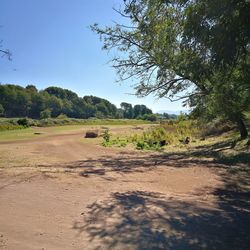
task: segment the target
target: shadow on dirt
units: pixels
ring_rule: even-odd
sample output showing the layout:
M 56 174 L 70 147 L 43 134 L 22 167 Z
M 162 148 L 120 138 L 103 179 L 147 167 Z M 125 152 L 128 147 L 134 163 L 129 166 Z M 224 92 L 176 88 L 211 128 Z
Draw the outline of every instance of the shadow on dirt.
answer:
M 133 172 L 142 172 L 151 170 L 160 165 L 164 166 L 179 167 L 177 168 L 198 166 L 209 167 L 209 168 L 214 167 L 224 169 L 239 169 L 240 166 L 245 169 L 249 169 L 250 163 L 250 153 L 244 152 L 240 152 L 234 151 L 237 153 L 228 155 L 222 152 L 234 146 L 232 141 L 227 141 L 218 143 L 212 145 L 200 146 L 191 150 L 182 152 L 166 152 L 162 153 L 142 152 L 141 154 L 137 153 L 136 154 L 123 152 L 116 156 L 111 156 L 107 155 L 97 158 L 73 162 L 63 165 L 66 169 L 82 169 L 81 176 L 88 177 L 92 175 L 104 175 L 108 172 L 128 173 Z
M 87 233 L 89 241 L 95 244 L 95 249 L 218 249 L 250 249 L 250 193 L 249 189 L 250 177 L 250 170 L 248 165 L 241 165 L 248 162 L 249 154 L 234 161 L 239 165 L 232 165 L 232 161 L 221 161 L 218 155 L 228 144 L 218 144 L 211 147 L 201 147 L 194 151 L 179 153 L 129 155 L 124 154 L 114 158 L 103 157 L 96 160 L 91 159 L 71 164 L 67 168 L 82 168 L 81 172 L 82 176 L 104 175 L 108 172 L 128 173 L 149 171 L 159 166 L 167 166 L 179 168 L 198 166 L 215 169 L 223 182 L 222 186 L 214 188 L 212 193 L 216 202 L 212 205 L 208 202 L 202 201 L 201 196 L 191 198 L 193 199 L 168 197 L 160 193 L 136 191 L 121 193 L 114 193 L 106 200 L 93 203 L 88 208 L 88 213 L 84 215 L 83 219 L 74 223 L 73 227 L 79 234 Z M 206 158 L 213 157 L 212 161 Z
M 117 193 L 112 193 L 110 198 L 101 202 L 95 202 L 88 207 L 88 212 L 84 217 L 82 221 L 76 221 L 72 227 L 80 234 L 84 232 L 87 233 L 89 241 L 96 244 L 94 249 L 249 249 L 250 243 L 249 233 L 250 231 L 250 224 L 249 215 L 246 211 L 241 211 L 225 203 L 221 204 L 218 209 L 213 209 L 204 203 L 179 200 L 164 196 L 159 193 L 136 191 L 133 192 Z

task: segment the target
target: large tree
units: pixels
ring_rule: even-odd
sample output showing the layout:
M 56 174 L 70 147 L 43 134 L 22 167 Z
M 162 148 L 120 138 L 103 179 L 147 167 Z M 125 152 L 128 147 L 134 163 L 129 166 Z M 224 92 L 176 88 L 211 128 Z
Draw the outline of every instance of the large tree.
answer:
M 136 79 L 135 89 L 138 96 L 145 96 L 153 93 L 159 97 L 166 97 L 173 101 L 182 99 L 191 104 L 197 106 L 201 105 L 206 106 L 210 105 L 210 110 L 217 114 L 221 114 L 238 123 L 242 138 L 248 135 L 243 120 L 243 112 L 249 108 L 249 65 L 250 29 L 249 24 L 250 2 L 242 0 L 220 0 L 216 1 L 202 0 L 124 0 L 124 8 L 117 11 L 127 20 L 122 24 L 117 24 L 111 27 L 100 28 L 97 24 L 93 25 L 92 29 L 99 34 L 104 43 L 103 49 L 115 49 L 120 53 L 112 59 L 113 66 L 117 71 L 121 81 L 132 77 Z M 230 100 L 232 93 L 235 93 L 231 102 L 222 102 L 223 99 Z

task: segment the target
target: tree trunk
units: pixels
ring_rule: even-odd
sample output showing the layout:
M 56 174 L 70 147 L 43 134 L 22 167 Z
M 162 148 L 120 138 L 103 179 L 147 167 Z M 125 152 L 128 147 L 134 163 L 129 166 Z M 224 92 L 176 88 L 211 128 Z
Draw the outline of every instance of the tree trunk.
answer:
M 248 135 L 248 132 L 245 125 L 243 120 L 241 119 L 240 118 L 237 122 L 239 131 L 240 131 L 241 139 L 245 139 Z

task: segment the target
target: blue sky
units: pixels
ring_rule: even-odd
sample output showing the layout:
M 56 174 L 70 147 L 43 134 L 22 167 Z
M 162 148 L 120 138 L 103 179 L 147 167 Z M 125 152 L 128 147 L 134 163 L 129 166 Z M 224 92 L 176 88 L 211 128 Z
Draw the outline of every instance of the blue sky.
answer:
M 122 22 L 121 18 L 111 7 L 119 8 L 123 1 L 119 0 L 16 0 L 1 0 L 0 31 L 0 40 L 3 40 L 3 48 L 8 48 L 13 54 L 13 60 L 9 61 L 5 58 L 0 58 L 0 82 L 18 84 L 24 86 L 28 84 L 35 84 L 40 90 L 49 86 L 57 86 L 69 89 L 75 92 L 80 96 L 89 95 L 93 95 L 105 98 L 118 106 L 123 101 L 135 104 L 145 104 L 155 112 L 159 110 L 178 110 L 183 109 L 180 102 L 172 103 L 166 99 L 157 100 L 152 96 L 144 98 L 138 98 L 127 93 L 133 93 L 132 82 L 120 83 L 115 82 L 117 78 L 115 72 L 107 62 L 111 58 L 106 51 L 101 50 L 102 45 L 98 36 L 89 29 L 89 25 L 96 23 L 103 25 L 110 25 L 114 21 Z

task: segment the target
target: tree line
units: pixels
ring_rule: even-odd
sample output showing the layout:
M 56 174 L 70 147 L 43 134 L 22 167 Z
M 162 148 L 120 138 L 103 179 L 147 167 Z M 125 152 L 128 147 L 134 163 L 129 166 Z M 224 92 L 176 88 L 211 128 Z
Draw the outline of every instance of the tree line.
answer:
M 152 120 L 154 117 L 151 110 L 144 105 L 135 105 L 133 108 L 132 104 L 122 102 L 120 108 L 118 108 L 107 100 L 105 99 L 90 95 L 90 96 L 79 97 L 77 94 L 67 89 L 52 86 L 40 91 L 33 85 L 27 85 L 26 87 L 10 84 L 0 85 L 0 116 L 9 117 L 29 117 L 34 119 L 54 117 L 57 117 L 62 114 L 68 117 L 85 119 L 93 117 L 98 118 L 111 118 L 144 119 Z

